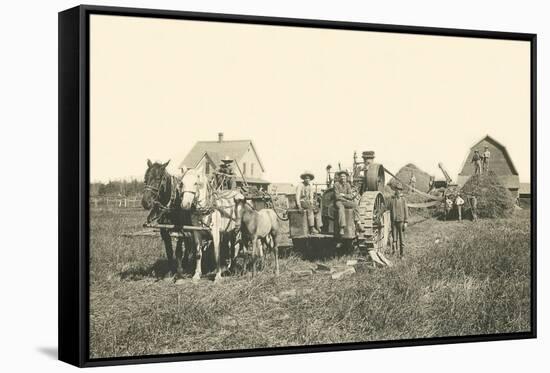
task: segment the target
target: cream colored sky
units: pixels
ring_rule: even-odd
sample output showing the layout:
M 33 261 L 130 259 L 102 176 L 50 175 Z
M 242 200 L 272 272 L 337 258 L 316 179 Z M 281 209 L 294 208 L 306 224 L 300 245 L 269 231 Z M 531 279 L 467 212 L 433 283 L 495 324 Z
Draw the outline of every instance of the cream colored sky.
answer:
M 409 162 L 439 177 L 438 162 L 443 162 L 455 178 L 469 146 L 488 133 L 506 146 L 523 181 L 530 181 L 530 46 L 527 42 L 253 25 L 93 15 L 90 30 L 91 180 L 105 180 L 144 175 L 147 158 L 164 161 L 171 158 L 172 171 L 197 140 L 216 140 L 217 132 L 224 131 L 226 139 L 252 139 L 266 168 L 266 178 L 271 181 L 295 181 L 302 170 L 310 169 L 323 181 L 325 165 L 350 164 L 354 150 L 375 150 L 378 162 L 395 171 Z

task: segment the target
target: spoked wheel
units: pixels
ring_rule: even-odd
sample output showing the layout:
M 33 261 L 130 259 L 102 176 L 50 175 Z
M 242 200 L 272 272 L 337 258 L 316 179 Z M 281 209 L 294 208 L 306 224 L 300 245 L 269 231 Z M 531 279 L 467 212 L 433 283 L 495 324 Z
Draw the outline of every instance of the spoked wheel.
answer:
M 361 221 L 361 225 L 364 231 L 359 237 L 360 247 L 366 249 L 369 255 L 374 262 L 383 265 L 391 265 L 390 261 L 384 257 L 383 253 L 387 239 L 385 231 L 386 224 L 390 223 L 386 221 L 384 212 L 386 208 L 383 194 L 377 191 L 371 192 L 364 192 L 359 201 L 359 209 Z

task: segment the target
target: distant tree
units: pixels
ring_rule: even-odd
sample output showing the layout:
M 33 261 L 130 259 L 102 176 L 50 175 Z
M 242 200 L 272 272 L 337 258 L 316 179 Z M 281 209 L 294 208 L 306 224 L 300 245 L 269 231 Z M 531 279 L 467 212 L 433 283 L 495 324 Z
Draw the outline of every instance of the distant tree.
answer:
M 144 183 L 135 179 L 130 180 L 114 181 L 111 180 L 106 183 L 100 182 L 95 182 L 90 184 L 90 195 L 111 196 L 123 196 L 128 197 L 139 196 L 142 192 L 144 187 Z

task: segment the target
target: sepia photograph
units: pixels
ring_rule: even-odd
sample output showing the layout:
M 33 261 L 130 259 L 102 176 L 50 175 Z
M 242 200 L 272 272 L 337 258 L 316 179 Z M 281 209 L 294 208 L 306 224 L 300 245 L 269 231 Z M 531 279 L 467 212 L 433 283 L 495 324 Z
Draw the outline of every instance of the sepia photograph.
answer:
M 527 335 L 533 332 L 532 265 L 533 256 L 532 225 L 532 78 L 531 41 L 522 40 L 322 27 L 311 27 L 100 14 L 89 15 L 89 300 L 89 359 L 99 359 L 297 347 L 505 335 Z

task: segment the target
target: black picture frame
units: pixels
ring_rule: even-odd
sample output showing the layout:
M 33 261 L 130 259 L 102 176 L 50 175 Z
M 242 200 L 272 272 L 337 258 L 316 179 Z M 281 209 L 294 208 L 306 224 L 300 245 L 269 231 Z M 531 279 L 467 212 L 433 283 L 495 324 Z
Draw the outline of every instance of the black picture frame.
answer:
M 536 141 L 537 125 L 537 34 L 378 24 L 350 22 L 205 13 L 163 10 L 81 5 L 59 13 L 59 171 L 59 249 L 58 253 L 59 269 L 59 360 L 81 367 L 226 358 L 379 348 L 536 338 L 537 306 L 536 289 L 537 177 Z M 531 332 L 518 333 L 368 342 L 310 346 L 176 354 L 97 359 L 89 358 L 89 194 L 89 17 L 94 14 L 221 22 L 313 28 L 367 31 L 528 41 L 531 47 L 531 179 L 532 197 L 531 220 Z

